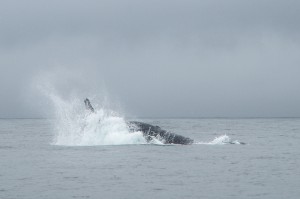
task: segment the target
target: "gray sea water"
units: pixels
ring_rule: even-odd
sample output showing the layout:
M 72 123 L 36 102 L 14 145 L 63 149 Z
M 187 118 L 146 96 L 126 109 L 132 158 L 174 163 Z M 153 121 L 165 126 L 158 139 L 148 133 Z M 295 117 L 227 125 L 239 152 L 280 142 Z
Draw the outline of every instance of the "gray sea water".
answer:
M 143 121 L 160 126 L 173 132 L 190 137 L 200 142 L 208 143 L 216 137 L 226 134 L 232 139 L 247 143 L 246 145 L 230 144 L 197 144 L 184 146 L 178 145 L 111 145 L 89 146 L 61 146 L 52 144 L 55 134 L 53 126 L 54 120 L 38 119 L 18 119 L 0 120 L 0 199 L 67 199 L 71 198 L 128 199 L 137 199 L 170 198 L 174 199 L 191 198 L 220 198 L 241 199 L 245 198 L 292 199 L 300 198 L 300 119 L 285 119 L 144 119 Z

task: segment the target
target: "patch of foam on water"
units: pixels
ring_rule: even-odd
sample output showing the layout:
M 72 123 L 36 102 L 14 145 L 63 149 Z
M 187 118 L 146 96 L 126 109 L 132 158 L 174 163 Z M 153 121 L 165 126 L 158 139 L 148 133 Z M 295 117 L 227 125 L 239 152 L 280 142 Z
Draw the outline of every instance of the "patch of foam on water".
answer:
M 197 144 L 213 145 L 217 145 L 232 144 L 241 144 L 240 142 L 236 140 L 232 141 L 230 137 L 225 134 L 226 135 L 218 136 L 220 137 L 215 137 L 215 139 L 209 142 L 198 142 L 194 144 Z

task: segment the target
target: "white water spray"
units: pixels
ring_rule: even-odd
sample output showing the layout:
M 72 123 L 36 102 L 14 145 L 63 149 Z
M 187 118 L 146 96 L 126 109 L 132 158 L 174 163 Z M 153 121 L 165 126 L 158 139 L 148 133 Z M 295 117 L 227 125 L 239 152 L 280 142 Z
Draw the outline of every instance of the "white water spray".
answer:
M 124 118 L 120 116 L 117 112 L 107 109 L 103 107 L 96 109 L 94 114 L 84 108 L 83 101 L 76 98 L 71 101 L 66 101 L 56 95 L 51 94 L 50 97 L 55 107 L 56 120 L 55 121 L 55 136 L 53 144 L 57 145 L 74 146 L 84 146 L 107 145 L 117 145 L 140 144 L 147 144 L 147 142 L 140 131 L 134 132 L 130 132 L 127 124 Z M 195 144 L 217 145 L 232 144 L 241 144 L 237 141 L 232 141 L 228 135 L 222 135 L 209 142 L 196 142 Z M 159 139 L 153 139 L 150 144 L 164 145 L 160 142 Z
M 80 146 L 107 145 L 141 144 L 145 144 L 147 143 L 141 132 L 130 132 L 125 120 L 118 112 L 102 107 L 98 108 L 95 105 L 95 114 L 85 109 L 83 99 L 73 97 L 72 100 L 65 100 L 56 93 L 55 89 L 48 84 L 44 84 L 38 88 L 50 99 L 54 106 L 55 121 L 54 122 L 54 136 L 53 145 Z
M 53 86 L 46 81 L 39 81 L 39 90 L 50 99 L 54 106 L 55 119 L 54 126 L 54 134 L 53 145 L 80 146 L 109 145 L 145 144 L 147 144 L 147 140 L 143 137 L 143 133 L 139 131 L 131 132 L 124 118 L 117 112 L 107 108 L 106 106 L 94 106 L 96 112 L 92 113 L 85 109 L 83 99 L 73 96 L 71 100 L 67 100 L 57 94 L 57 93 Z M 216 137 L 212 142 L 196 142 L 195 144 L 219 145 L 226 144 L 241 144 L 237 141 L 233 141 L 226 135 Z M 152 139 L 150 144 L 154 144 L 163 145 L 163 141 L 156 139 Z
M 141 132 L 136 132 L 130 133 L 127 125 L 123 117 L 119 116 L 119 114 L 113 111 L 104 108 L 100 108 L 93 113 L 90 113 L 90 111 L 84 110 L 83 102 L 79 100 L 75 100 L 71 102 L 65 102 L 60 99 L 53 102 L 56 107 L 56 119 L 55 130 L 56 134 L 54 144 L 58 145 L 79 146 L 106 145 L 136 144 L 145 144 L 146 142 Z
M 52 94 L 50 97 L 55 106 L 56 113 L 55 133 L 55 137 L 53 144 L 57 145 L 76 146 L 112 145 L 144 144 L 148 144 L 140 131 L 134 132 L 130 132 L 127 124 L 124 118 L 120 116 L 117 112 L 107 109 L 103 107 L 96 109 L 94 114 L 84 108 L 83 101 L 76 98 L 71 101 L 66 101 L 57 96 Z M 241 144 L 236 140 L 232 141 L 230 137 L 226 135 L 222 135 L 209 142 L 196 142 L 195 144 L 215 145 L 234 144 Z M 159 139 L 152 139 L 151 144 L 163 145 L 163 142 L 159 141 Z
M 240 142 L 236 140 L 232 141 L 230 137 L 225 134 L 225 135 L 220 136 L 216 137 L 215 138 L 215 139 L 209 142 L 198 142 L 194 144 L 197 144 L 212 145 L 217 145 L 232 144 L 241 144 Z

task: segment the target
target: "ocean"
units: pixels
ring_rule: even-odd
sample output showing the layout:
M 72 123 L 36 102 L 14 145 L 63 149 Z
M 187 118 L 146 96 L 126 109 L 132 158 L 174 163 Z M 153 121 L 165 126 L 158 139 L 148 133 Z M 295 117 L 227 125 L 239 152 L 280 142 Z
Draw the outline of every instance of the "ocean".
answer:
M 191 145 L 165 145 L 161 143 L 146 144 L 138 133 L 129 135 L 124 128 L 121 117 L 110 117 L 107 121 L 107 114 L 101 113 L 103 123 L 101 127 L 96 127 L 100 120 L 93 118 L 85 119 L 83 123 L 73 118 L 58 121 L 54 119 L 0 119 L 0 199 L 67 199 L 71 198 L 112 199 L 151 199 L 155 198 L 176 199 L 190 198 L 217 199 L 223 198 L 234 199 L 254 198 L 281 199 L 296 199 L 300 197 L 300 119 L 294 118 L 253 118 L 249 119 L 211 118 L 189 119 L 138 119 L 151 124 L 157 125 L 172 132 L 195 139 L 196 143 Z M 241 142 L 247 143 L 242 146 Z

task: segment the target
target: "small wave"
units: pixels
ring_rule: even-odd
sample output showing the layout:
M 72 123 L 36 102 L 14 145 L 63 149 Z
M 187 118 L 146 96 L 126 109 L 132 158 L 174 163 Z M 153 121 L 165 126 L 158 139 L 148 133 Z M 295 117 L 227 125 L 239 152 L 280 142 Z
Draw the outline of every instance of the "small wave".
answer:
M 13 149 L 15 147 L 9 146 L 0 146 L 0 149 Z

